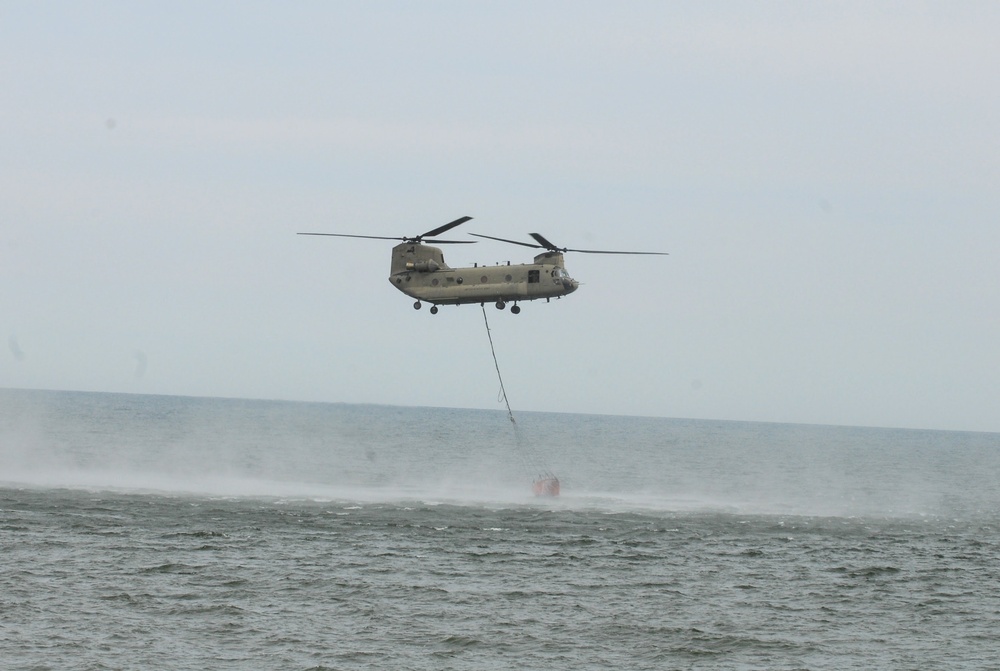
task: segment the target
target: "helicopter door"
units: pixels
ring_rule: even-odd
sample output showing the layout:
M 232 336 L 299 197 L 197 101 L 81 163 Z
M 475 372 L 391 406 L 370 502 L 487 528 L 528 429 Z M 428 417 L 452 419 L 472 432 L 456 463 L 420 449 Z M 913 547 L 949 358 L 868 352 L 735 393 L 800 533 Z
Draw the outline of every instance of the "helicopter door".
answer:
M 540 271 L 536 269 L 534 270 L 528 270 L 528 284 L 536 283 L 540 283 Z

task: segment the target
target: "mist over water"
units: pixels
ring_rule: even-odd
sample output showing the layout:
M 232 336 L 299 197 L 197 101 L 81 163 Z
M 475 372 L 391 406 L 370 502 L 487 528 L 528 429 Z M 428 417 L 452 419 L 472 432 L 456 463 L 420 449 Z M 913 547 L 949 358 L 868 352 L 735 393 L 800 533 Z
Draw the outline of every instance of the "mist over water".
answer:
M 1000 648 L 994 641 L 1000 596 L 986 587 L 1000 583 L 1000 435 L 519 412 L 512 426 L 503 410 L 490 411 L 6 390 L 0 392 L 0 605 L 0 660 L 18 660 L 12 668 L 78 668 L 521 669 L 737 669 L 995 668 Z M 530 482 L 543 469 L 561 477 L 562 496 L 535 499 Z
M 247 496 L 292 496 L 394 501 L 400 497 L 451 494 L 461 499 L 468 490 L 502 492 L 516 482 L 524 466 L 509 431 L 498 444 L 496 428 L 506 429 L 503 416 L 486 412 L 487 421 L 463 411 L 173 397 L 36 392 L 6 392 L 8 411 L 0 425 L 4 448 L 0 456 L 4 481 L 52 487 L 81 486 Z
M 529 482 L 539 473 L 549 469 L 562 479 L 564 495 L 546 505 L 620 510 L 714 510 L 749 513 L 837 516 L 868 515 L 908 516 L 990 513 L 1000 510 L 1000 494 L 994 484 L 1000 476 L 1000 436 L 987 434 L 519 412 L 514 426 L 502 411 L 492 411 L 36 391 L 0 391 L 0 482 L 50 487 L 108 488 L 242 496 L 314 497 L 363 501 L 434 500 L 472 504 L 533 503 Z

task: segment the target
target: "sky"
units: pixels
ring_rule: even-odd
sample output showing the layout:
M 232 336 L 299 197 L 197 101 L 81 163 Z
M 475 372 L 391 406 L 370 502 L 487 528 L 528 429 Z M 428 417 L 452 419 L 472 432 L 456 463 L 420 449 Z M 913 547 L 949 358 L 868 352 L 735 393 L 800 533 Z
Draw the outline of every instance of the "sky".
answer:
M 564 300 L 524 303 L 518 316 L 486 306 L 498 362 L 513 410 L 1000 432 L 1000 5 L 990 2 L 270 2 L 0 2 L 0 342 L 0 387 L 500 409 L 500 389 L 480 306 L 445 307 L 434 316 L 388 284 L 391 241 L 297 236 L 300 231 L 412 237 L 466 214 L 475 218 L 448 235 L 462 240 L 471 232 L 520 240 L 537 231 L 562 247 L 665 251 L 669 256 L 567 255 L 567 268 L 582 287 Z M 484 240 L 443 250 L 451 266 L 531 261 L 527 248 Z

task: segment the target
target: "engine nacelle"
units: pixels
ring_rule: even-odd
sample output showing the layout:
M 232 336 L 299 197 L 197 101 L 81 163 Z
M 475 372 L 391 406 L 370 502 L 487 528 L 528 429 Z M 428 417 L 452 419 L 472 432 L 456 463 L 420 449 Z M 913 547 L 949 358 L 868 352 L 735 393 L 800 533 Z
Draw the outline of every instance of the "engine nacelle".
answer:
M 406 269 L 411 271 L 422 272 L 433 272 L 439 270 L 440 268 L 439 264 L 433 260 L 429 259 L 425 260 L 411 261 L 406 263 Z

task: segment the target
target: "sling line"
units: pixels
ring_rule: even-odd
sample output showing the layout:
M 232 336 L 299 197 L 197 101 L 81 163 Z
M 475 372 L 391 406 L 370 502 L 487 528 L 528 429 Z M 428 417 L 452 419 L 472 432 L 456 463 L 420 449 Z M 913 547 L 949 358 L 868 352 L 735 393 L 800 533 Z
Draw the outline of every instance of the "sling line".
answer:
M 536 496 L 558 496 L 560 491 L 559 479 L 546 467 L 539 462 L 537 456 L 528 450 L 512 412 L 505 389 L 497 358 L 486 311 L 485 304 L 481 304 L 482 310 L 496 370 L 500 384 L 500 394 L 506 406 L 508 413 L 508 417 L 514 428 L 516 447 L 524 467 L 535 472 L 535 478 L 533 482 L 533 489 Z
M 503 381 L 495 351 L 490 328 L 486 312 L 485 305 L 481 303 L 481 308 L 483 312 L 484 319 L 494 361 L 500 384 L 501 395 L 508 411 L 508 417 L 512 424 L 516 424 L 505 390 Z

